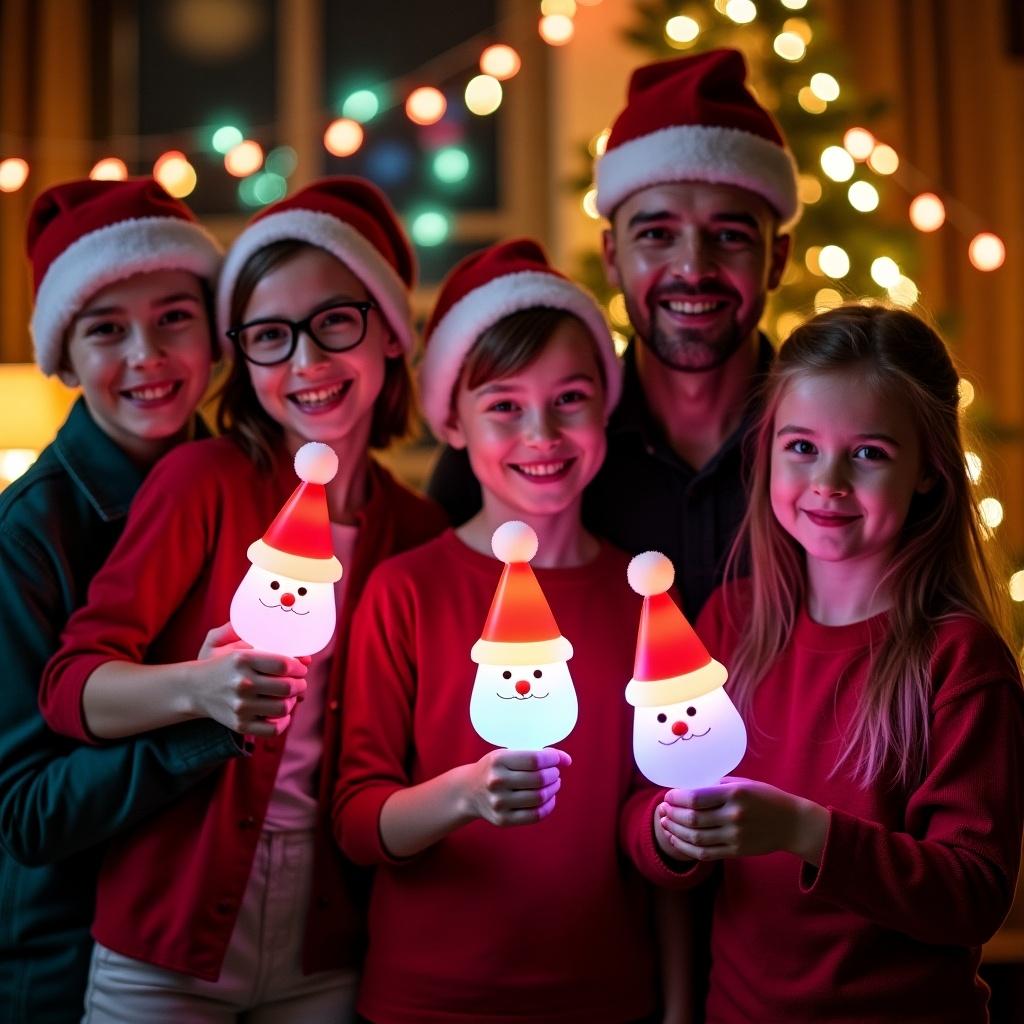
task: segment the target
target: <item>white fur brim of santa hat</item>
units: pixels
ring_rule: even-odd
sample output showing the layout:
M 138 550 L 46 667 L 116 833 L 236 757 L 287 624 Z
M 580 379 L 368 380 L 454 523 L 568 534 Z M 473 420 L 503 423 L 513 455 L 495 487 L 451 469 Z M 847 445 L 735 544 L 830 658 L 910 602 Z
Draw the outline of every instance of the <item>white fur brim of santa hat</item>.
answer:
M 453 396 L 465 358 L 483 332 L 509 315 L 531 308 L 541 307 L 562 310 L 579 318 L 594 338 L 605 375 L 605 407 L 607 415 L 615 408 L 621 392 L 622 371 L 608 327 L 595 300 L 581 287 L 552 273 L 526 270 L 496 277 L 465 295 L 450 308 L 431 333 L 419 371 L 420 394 L 425 418 L 438 438 L 445 438 Z
M 626 687 L 625 696 L 628 703 L 635 707 L 648 707 L 672 704 L 700 697 L 724 685 L 728 678 L 728 673 L 724 666 L 712 658 L 707 664 L 698 669 L 678 676 L 651 681 L 632 678 Z
M 269 572 L 300 581 L 315 583 L 320 582 L 335 582 L 343 576 L 343 567 L 337 557 L 323 558 L 311 558 L 280 550 L 268 544 L 261 538 L 253 542 L 247 550 L 247 556 L 251 563 Z
M 66 332 L 72 321 L 93 294 L 115 282 L 141 274 L 169 270 L 188 271 L 213 285 L 221 260 L 220 247 L 211 235 L 198 224 L 174 217 L 143 217 L 122 220 L 83 235 L 61 252 L 50 264 L 36 292 L 31 324 L 36 360 L 44 374 L 53 375 L 60 368 Z
M 520 642 L 498 642 L 480 639 L 473 645 L 470 656 L 473 663 L 493 666 L 516 666 L 553 664 L 567 661 L 573 657 L 573 645 L 563 635 L 547 640 Z
M 623 200 L 641 189 L 670 182 L 696 181 L 737 186 L 761 196 L 778 212 L 785 227 L 800 213 L 796 188 L 797 166 L 791 153 L 767 139 L 739 129 L 720 126 L 681 125 L 667 127 L 625 142 L 604 154 L 596 165 L 597 205 L 602 216 L 609 217 Z
M 230 327 L 230 305 L 238 275 L 249 258 L 261 249 L 278 241 L 289 240 L 304 242 L 324 250 L 337 258 L 357 276 L 380 307 L 384 317 L 407 354 L 411 353 L 415 339 L 408 289 L 396 270 L 372 243 L 352 226 L 330 214 L 308 209 L 290 208 L 263 217 L 246 228 L 232 245 L 224 262 L 217 292 L 217 312 L 219 331 L 223 346 L 230 354 L 230 345 L 223 332 Z

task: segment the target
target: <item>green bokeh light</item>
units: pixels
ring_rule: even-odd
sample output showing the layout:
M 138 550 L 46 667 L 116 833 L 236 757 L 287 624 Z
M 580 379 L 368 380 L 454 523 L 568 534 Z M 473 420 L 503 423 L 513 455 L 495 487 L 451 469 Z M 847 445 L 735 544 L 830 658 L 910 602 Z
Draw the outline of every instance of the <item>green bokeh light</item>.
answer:
M 281 175 L 270 172 L 264 172 L 254 176 L 256 180 L 254 187 L 254 194 L 258 203 L 262 205 L 268 204 L 284 197 L 287 193 L 287 182 Z
M 225 154 L 245 139 L 243 133 L 238 127 L 228 124 L 218 128 L 213 132 L 211 141 L 214 149 L 221 154 Z
M 468 154 L 463 150 L 457 147 L 447 147 L 440 150 L 435 154 L 432 165 L 435 176 L 441 181 L 448 184 L 453 184 L 463 181 L 466 177 L 470 168 L 470 160 Z
M 238 188 L 238 198 L 242 205 L 251 208 L 259 207 L 262 203 L 256 194 L 256 187 L 259 175 L 251 175 L 239 181 Z
M 438 246 L 447 239 L 450 229 L 450 223 L 448 217 L 439 210 L 428 210 L 416 215 L 412 221 L 410 230 L 413 239 L 416 244 L 426 247 Z
M 270 152 L 265 159 L 264 166 L 267 171 L 285 178 L 289 177 L 295 170 L 297 165 L 297 153 L 291 146 L 279 146 Z
M 363 123 L 372 120 L 380 110 L 380 100 L 372 90 L 366 89 L 361 89 L 352 93 L 343 101 L 341 115 Z

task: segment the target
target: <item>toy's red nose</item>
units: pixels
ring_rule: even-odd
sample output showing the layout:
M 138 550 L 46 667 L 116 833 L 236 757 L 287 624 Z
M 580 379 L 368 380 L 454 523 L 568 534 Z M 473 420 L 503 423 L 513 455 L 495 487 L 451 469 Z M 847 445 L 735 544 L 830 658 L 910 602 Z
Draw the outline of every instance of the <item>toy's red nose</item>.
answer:
M 677 736 L 685 736 L 688 731 L 688 727 L 684 721 L 675 721 L 672 725 L 672 732 Z
M 515 685 L 516 692 L 521 695 L 525 695 L 529 693 L 531 688 L 529 682 L 525 680 L 519 680 Z
M 291 607 L 295 602 L 295 596 L 287 592 L 281 595 L 280 602 L 284 607 Z

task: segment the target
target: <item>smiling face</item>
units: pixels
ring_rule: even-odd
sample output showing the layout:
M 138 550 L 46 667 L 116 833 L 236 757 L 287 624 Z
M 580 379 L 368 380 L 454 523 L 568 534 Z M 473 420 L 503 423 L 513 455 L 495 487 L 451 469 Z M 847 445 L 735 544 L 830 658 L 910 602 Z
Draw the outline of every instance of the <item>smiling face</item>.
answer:
M 241 582 L 231 602 L 230 621 L 239 637 L 255 648 L 294 657 L 314 654 L 326 647 L 334 633 L 336 621 L 335 595 L 332 583 L 300 581 L 272 573 L 253 564 Z
M 804 549 L 812 575 L 818 563 L 859 563 L 880 577 L 896 545 L 914 494 L 928 489 L 917 432 L 905 402 L 896 401 L 856 370 L 798 377 L 785 388 L 775 415 L 771 459 L 770 493 L 772 508 L 779 523 Z
M 722 366 L 754 333 L 764 308 L 766 293 L 779 285 L 789 246 L 789 237 L 776 235 L 776 215 L 761 197 L 736 186 L 695 182 L 679 182 L 653 186 L 634 193 L 619 206 L 604 237 L 604 263 L 609 282 L 623 291 L 630 322 L 645 345 L 669 368 L 686 372 L 703 372 Z
M 635 708 L 633 739 L 635 760 L 642 774 L 656 785 L 674 788 L 693 788 L 715 784 L 739 764 L 746 750 L 746 730 L 741 717 L 722 686 L 704 695 L 674 704 Z
M 472 390 L 460 382 L 448 439 L 455 448 L 467 448 L 472 468 L 483 489 L 484 501 L 496 522 L 524 516 L 559 514 L 580 500 L 583 489 L 598 471 L 606 453 L 604 391 L 592 338 L 578 319 L 567 317 L 560 322 L 535 360 L 510 375 L 485 382 Z
M 401 356 L 401 348 L 378 308 L 369 309 L 365 337 L 356 347 L 343 352 L 325 352 L 303 331 L 289 361 L 271 366 L 246 365 L 258 401 L 269 416 L 284 428 L 287 445 L 292 452 L 309 440 L 330 443 L 342 459 L 350 452 L 364 453 L 369 436 L 374 404 L 383 386 L 386 358 Z M 253 290 L 242 315 L 242 322 L 280 318 L 299 322 L 318 311 L 340 303 L 369 300 L 370 296 L 362 282 L 337 259 L 320 248 L 306 247 L 262 277 Z
M 108 285 L 90 297 L 69 328 L 61 379 L 70 386 L 80 386 L 87 406 L 95 421 L 114 441 L 140 461 L 151 462 L 185 437 L 192 415 L 208 384 L 211 362 L 211 332 L 202 287 L 193 273 L 166 270 L 136 275 Z
M 578 717 L 578 701 L 567 664 L 562 662 L 542 665 L 501 667 L 482 664 L 478 666 L 470 703 L 470 716 L 473 727 L 482 738 L 496 746 L 514 749 L 539 749 L 560 741 L 572 731 Z

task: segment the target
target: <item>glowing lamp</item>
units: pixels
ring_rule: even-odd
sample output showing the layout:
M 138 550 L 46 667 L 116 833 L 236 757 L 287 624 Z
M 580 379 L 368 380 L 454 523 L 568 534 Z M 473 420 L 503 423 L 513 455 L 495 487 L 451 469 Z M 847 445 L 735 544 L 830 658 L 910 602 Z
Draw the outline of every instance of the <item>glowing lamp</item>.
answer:
M 126 164 L 117 157 L 108 157 L 98 161 L 90 171 L 89 176 L 91 180 L 108 180 L 123 181 L 127 179 L 128 174 Z
M 29 173 L 29 165 L 23 158 L 12 157 L 0 161 L 0 192 L 10 193 L 17 191 L 24 185 Z
M 495 112 L 501 104 L 503 95 L 502 86 L 498 80 L 489 75 L 477 75 L 467 84 L 464 95 L 467 108 L 473 113 L 479 116 L 485 116 Z
M 976 235 L 969 244 L 969 259 L 973 266 L 980 271 L 994 271 L 1002 265 L 1005 259 L 1005 246 L 1001 239 L 993 233 L 985 232 Z
M 633 746 L 635 762 L 644 776 L 657 785 L 673 788 L 694 788 L 716 784 L 739 764 L 746 752 L 747 736 L 743 720 L 723 688 L 728 676 L 725 667 L 712 658 L 668 592 L 675 578 L 671 561 L 661 552 L 649 551 L 632 558 L 626 574 L 630 585 L 644 600 L 638 632 L 634 673 L 626 689 L 626 699 L 634 708 Z
M 406 114 L 413 123 L 424 126 L 433 124 L 440 120 L 447 108 L 447 102 L 443 94 L 437 88 L 426 86 L 415 89 L 408 97 L 405 106 Z
M 253 140 L 244 140 L 230 149 L 224 156 L 224 165 L 229 174 L 236 177 L 246 177 L 256 172 L 262 166 L 264 157 L 262 147 Z
M 324 147 L 333 155 L 337 157 L 347 157 L 356 152 L 362 144 L 364 136 L 363 129 L 359 122 L 353 119 L 343 117 L 336 119 L 329 124 L 324 134 Z
M 294 657 L 316 654 L 330 643 L 336 624 L 334 583 L 341 578 L 343 569 L 333 551 L 325 486 L 337 473 L 338 463 L 336 454 L 326 443 L 312 442 L 302 445 L 295 457 L 295 470 L 301 481 L 260 540 L 253 541 L 247 553 L 251 565 L 230 603 L 230 621 L 239 637 L 257 649 Z
M 509 79 L 515 76 L 521 68 L 521 59 L 517 51 L 510 46 L 503 44 L 494 44 L 486 48 L 481 55 L 479 63 L 481 72 L 501 81 Z
M 538 537 L 531 527 L 517 520 L 501 524 L 491 537 L 494 556 L 505 563 L 480 637 L 471 650 L 471 659 L 478 666 L 470 701 L 470 719 L 474 729 L 484 740 L 496 746 L 517 749 L 538 749 L 561 741 L 574 729 L 578 715 L 578 701 L 567 663 L 573 653 L 572 644 L 562 636 L 530 564 L 538 549 Z

